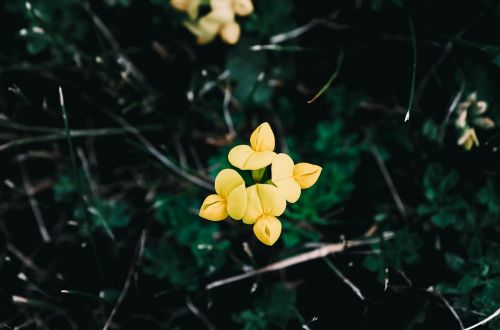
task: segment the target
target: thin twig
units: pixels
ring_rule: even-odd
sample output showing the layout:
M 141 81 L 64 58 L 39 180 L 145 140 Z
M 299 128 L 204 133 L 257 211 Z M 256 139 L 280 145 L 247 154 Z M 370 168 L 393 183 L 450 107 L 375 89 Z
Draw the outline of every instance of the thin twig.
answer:
M 147 90 L 151 90 L 150 86 L 143 74 L 139 70 L 126 54 L 122 51 L 119 44 L 103 21 L 101 19 L 91 8 L 89 3 L 85 3 L 87 4 L 82 5 L 92 19 L 94 23 L 97 28 L 108 42 L 111 46 L 114 51 L 118 54 L 117 59 L 117 63 L 123 66 L 128 74 L 130 72 L 143 86 Z
M 337 59 L 336 67 L 335 70 L 329 79 L 323 86 L 312 98 L 307 101 L 308 104 L 310 104 L 317 100 L 330 86 L 336 78 L 338 75 L 342 66 L 342 64 L 344 57 L 344 51 L 345 50 L 341 49 Z
M 350 248 L 374 244 L 381 242 L 380 238 L 368 238 L 370 239 L 347 241 L 341 243 L 327 244 L 316 249 L 273 263 L 265 267 L 224 279 L 215 281 L 207 285 L 205 289 L 209 290 L 218 287 L 262 274 L 283 269 L 302 263 L 324 257 L 331 254 L 339 253 Z M 393 238 L 394 234 L 391 232 L 386 232 L 382 235 L 384 240 L 388 240 Z
M 93 179 L 91 174 L 89 165 L 86 157 L 82 148 L 77 148 L 77 154 L 80 159 L 81 164 L 87 180 L 89 184 L 90 188 L 91 191 L 94 197 L 98 197 L 98 190 L 97 185 Z
M 25 145 L 35 143 L 53 141 L 60 140 L 68 138 L 63 131 L 59 132 L 59 133 L 43 135 L 34 137 L 23 138 L 11 141 L 0 145 L 0 152 L 2 152 L 13 147 Z M 70 130 L 68 135 L 72 138 L 89 137 L 99 137 L 104 136 L 119 135 L 130 134 L 130 131 L 123 128 L 101 128 L 97 129 L 92 129 Z M 162 127 L 157 125 L 151 126 L 138 127 L 137 129 L 148 131 L 158 131 L 163 129 Z
M 326 263 L 333 271 L 345 284 L 349 286 L 354 293 L 362 300 L 365 300 L 365 298 L 358 287 L 355 286 L 335 265 L 326 257 L 324 258 L 323 258 Z
M 412 71 L 411 86 L 408 107 L 404 121 L 408 121 L 410 118 L 410 111 L 412 110 L 414 103 L 415 90 L 416 78 L 417 56 L 417 47 L 416 40 L 415 27 L 412 19 L 410 15 L 408 15 L 408 19 L 410 28 L 412 44 Z
M 34 197 L 32 191 L 32 185 L 25 166 L 23 162 L 20 162 L 21 174 L 23 182 L 25 192 L 28 198 L 29 203 L 32 210 L 38 226 L 39 228 L 40 234 L 44 242 L 47 243 L 51 241 L 50 235 L 48 231 L 44 220 L 37 201 Z
M 392 179 L 392 178 L 377 148 L 370 142 L 370 150 L 378 166 L 389 189 L 395 203 L 402 217 L 407 221 L 408 215 L 406 209 Z
M 500 308 L 499 308 L 492 314 L 483 320 L 471 326 L 464 329 L 465 330 L 470 330 L 482 325 L 483 325 L 487 323 L 493 319 L 499 316 L 500 314 Z
M 214 189 L 212 184 L 198 177 L 187 172 L 173 163 L 169 158 L 165 156 L 148 140 L 133 126 L 121 117 L 114 114 L 107 110 L 103 109 L 107 115 L 120 124 L 140 141 L 149 152 L 159 161 L 169 169 L 176 174 L 185 179 L 205 189 L 212 191 Z
M 224 90 L 223 109 L 225 122 L 228 128 L 230 138 L 231 137 L 235 137 L 236 133 L 233 122 L 230 112 L 230 109 L 229 109 L 232 97 L 230 87 L 228 82 L 224 88 Z
M 114 307 L 113 308 L 102 330 L 107 330 L 111 324 L 116 313 L 119 308 L 123 302 L 127 294 L 132 281 L 133 276 L 136 270 L 139 265 L 142 258 L 145 243 L 147 234 L 147 227 L 142 230 L 141 236 L 136 247 L 135 254 L 129 268 L 128 274 L 123 287 Z
M 41 268 L 33 262 L 30 258 L 26 256 L 19 250 L 13 245 L 11 243 L 7 243 L 6 247 L 7 247 L 8 252 L 9 251 L 17 258 L 28 268 L 40 274 L 44 277 L 48 276 L 48 274 Z
M 455 310 L 447 300 L 447 299 L 432 287 L 431 287 L 427 289 L 428 292 L 432 294 L 441 301 L 443 302 L 443 303 L 448 309 L 456 320 L 459 325 L 461 330 L 464 330 L 464 326 L 462 321 L 458 315 Z
M 309 22 L 301 26 L 289 31 L 275 35 L 270 38 L 270 43 L 273 44 L 281 43 L 288 40 L 296 38 L 309 31 L 313 28 L 320 25 L 327 27 L 334 30 L 340 30 L 347 29 L 349 26 L 339 24 L 327 19 L 323 18 L 314 18 Z M 339 14 L 335 13 L 333 18 L 337 18 L 335 17 Z
M 68 116 L 66 109 L 64 97 L 62 88 L 63 87 L 59 86 L 59 96 L 60 106 L 64 124 L 65 134 L 68 145 L 70 157 L 73 179 L 78 191 L 79 198 L 84 210 L 85 225 L 89 232 L 88 235 L 89 240 L 96 262 L 99 271 L 102 278 L 104 275 L 101 263 L 92 232 L 90 227 L 91 225 L 91 218 L 88 211 L 88 205 L 86 196 L 84 194 L 83 184 L 80 179 L 80 175 L 78 174 L 74 149 L 70 133 L 70 130 Z
M 453 62 L 457 68 L 457 72 L 459 73 L 460 80 L 460 84 L 459 91 L 458 91 L 453 99 L 447 112 L 444 120 L 442 124 L 441 125 L 439 135 L 439 140 L 441 143 L 443 142 L 445 133 L 446 127 L 450 119 L 452 114 L 457 108 L 458 104 L 461 99 L 465 89 L 465 78 L 464 74 L 458 65 L 454 60 Z
M 215 330 L 217 329 L 210 321 L 193 303 L 189 295 L 187 296 L 186 297 L 186 305 L 189 310 L 198 318 L 199 318 L 206 327 L 207 329 L 211 330 Z

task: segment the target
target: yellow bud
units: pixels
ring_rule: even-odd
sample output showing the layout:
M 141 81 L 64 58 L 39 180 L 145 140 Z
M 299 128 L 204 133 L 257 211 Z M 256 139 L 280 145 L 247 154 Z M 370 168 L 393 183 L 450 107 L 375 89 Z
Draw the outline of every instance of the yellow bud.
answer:
M 309 188 L 316 183 L 321 173 L 322 169 L 321 167 L 313 164 L 305 163 L 299 163 L 294 166 L 294 170 L 293 172 L 295 181 L 299 184 L 302 189 L 306 189 Z
M 277 241 L 281 233 L 282 227 L 281 223 L 278 219 L 273 216 L 266 215 L 262 217 L 254 224 L 253 229 L 254 233 L 259 240 L 266 245 L 271 246 Z
M 215 194 L 213 194 L 206 197 L 201 207 L 199 212 L 199 216 L 212 221 L 218 221 L 226 219 L 228 215 L 226 208 L 227 208 L 226 204 L 226 200 L 222 197 Z
M 250 140 L 252 149 L 259 152 L 266 151 L 273 151 L 275 147 L 275 138 L 272 130 L 270 126 L 266 121 L 256 128 L 252 134 Z
M 463 146 L 465 150 L 470 151 L 474 145 L 479 146 L 479 141 L 476 134 L 474 128 L 470 128 L 464 131 L 464 132 L 457 142 L 459 146 L 460 145 Z

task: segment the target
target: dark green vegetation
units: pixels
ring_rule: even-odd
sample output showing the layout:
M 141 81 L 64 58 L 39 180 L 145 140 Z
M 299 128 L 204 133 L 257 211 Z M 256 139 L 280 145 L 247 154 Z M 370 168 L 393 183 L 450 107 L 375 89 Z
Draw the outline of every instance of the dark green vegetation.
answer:
M 500 166 L 498 129 L 476 130 L 480 144 L 469 152 L 457 144 L 456 105 L 474 91 L 488 104 L 487 116 L 500 125 L 500 6 L 497 1 L 397 0 L 319 1 L 255 0 L 256 13 L 242 20 L 242 37 L 235 47 L 216 42 L 202 47 L 195 45 L 193 36 L 182 27 L 183 14 L 171 10 L 168 0 L 118 0 L 114 1 L 36 0 L 29 9 L 21 0 L 4 0 L 0 5 L 0 163 L 2 182 L 0 195 L 0 329 L 190 329 L 428 329 L 462 329 L 483 320 L 500 308 Z M 196 213 L 216 172 L 229 165 L 225 156 L 233 145 L 246 141 L 252 129 L 265 120 L 274 128 L 279 146 L 294 157 L 324 166 L 321 178 L 281 218 L 284 228 L 279 242 L 271 248 L 258 243 L 250 228 L 235 221 L 211 222 L 200 219 Z M 395 235 L 381 244 L 367 245 L 208 290 L 207 284 L 317 248 L 317 243 L 380 238 L 391 231 Z M 250 47 L 270 44 L 285 32 L 285 41 L 259 51 Z M 478 329 L 500 329 L 500 318 L 494 318 Z M 67 128 L 59 98 L 59 86 L 64 94 Z M 309 28 L 297 36 L 288 33 L 303 25 Z M 410 105 L 410 119 L 403 121 Z M 323 93 L 307 104 L 324 87 Z

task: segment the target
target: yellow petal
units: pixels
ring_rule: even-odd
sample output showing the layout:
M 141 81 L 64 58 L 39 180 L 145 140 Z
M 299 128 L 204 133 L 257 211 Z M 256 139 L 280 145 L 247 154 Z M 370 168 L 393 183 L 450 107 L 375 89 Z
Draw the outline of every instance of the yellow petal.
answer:
M 293 177 L 294 163 L 292 159 L 288 155 L 283 153 L 279 153 L 273 160 L 271 169 L 272 173 L 272 181 L 275 182 L 283 179 L 287 179 Z
M 223 1 L 217 0 L 212 0 L 210 4 L 213 10 L 207 14 L 204 18 L 219 23 L 229 23 L 234 21 L 234 12 L 230 4 L 227 0 Z
M 249 15 L 253 12 L 254 8 L 251 0 L 233 0 L 233 8 L 236 14 L 241 16 L 245 16 Z
M 284 196 L 286 200 L 290 203 L 295 203 L 299 199 L 301 192 L 301 188 L 295 180 L 293 175 L 294 169 L 294 164 L 292 159 L 287 155 L 283 153 L 279 153 L 273 160 L 271 168 L 272 176 L 272 181 L 280 190 Z
M 286 179 L 283 179 L 276 182 L 274 180 L 273 182 L 277 187 L 288 203 L 295 203 L 300 197 L 301 193 L 301 189 L 300 185 L 296 182 L 294 178 L 290 178 Z
M 231 164 L 236 167 L 243 170 L 255 170 L 263 168 L 269 165 L 273 160 L 276 154 L 273 152 L 268 151 L 262 152 L 257 152 L 253 151 L 251 147 L 247 145 L 239 145 L 232 148 L 228 155 L 228 159 Z
M 457 143 L 460 145 L 463 145 L 466 150 L 471 150 L 474 145 L 479 146 L 479 141 L 475 132 L 474 128 L 469 128 L 464 132 L 460 138 Z
M 213 11 L 214 10 L 232 10 L 232 0 L 210 0 L 210 5 Z
M 263 214 L 262 204 L 259 195 L 257 188 L 257 185 L 253 185 L 247 188 L 247 205 L 245 213 L 243 217 L 243 222 L 247 224 L 252 224 L 256 222 Z
M 254 151 L 262 152 L 263 151 L 273 151 L 275 147 L 275 138 L 272 130 L 270 126 L 267 122 L 264 122 L 255 129 L 250 138 L 251 146 Z
M 259 240 L 266 245 L 271 246 L 277 241 L 281 233 L 282 226 L 279 220 L 273 216 L 266 216 L 268 215 L 262 217 L 254 224 L 253 229 L 254 233 Z
M 241 31 L 240 26 L 239 24 L 233 21 L 234 22 L 227 23 L 223 25 L 221 30 L 220 31 L 220 35 L 222 40 L 226 43 L 232 45 L 236 44 L 239 39 Z
M 229 193 L 227 200 L 227 212 L 233 219 L 237 220 L 241 220 L 246 212 L 247 204 L 247 189 L 243 183 Z
M 215 194 L 213 194 L 206 197 L 201 207 L 199 212 L 199 216 L 212 221 L 218 221 L 226 219 L 228 215 L 226 208 L 226 200 L 220 196 Z
M 227 198 L 232 191 L 239 186 L 242 185 L 244 186 L 244 181 L 242 177 L 241 177 L 239 173 L 232 169 L 225 169 L 220 171 L 216 177 L 215 182 L 215 189 L 218 194 L 225 198 Z
M 198 18 L 200 4 L 201 0 L 190 0 L 190 3 L 188 4 L 187 11 L 189 17 L 194 20 L 194 19 Z
M 171 0 L 171 6 L 180 11 L 187 11 L 189 6 L 191 2 L 191 0 Z
M 280 190 L 276 187 L 272 185 L 268 184 L 256 184 L 258 193 L 262 207 L 263 214 L 268 215 L 280 216 L 285 210 L 286 206 L 286 201 L 283 195 Z
M 299 163 L 294 166 L 294 177 L 295 181 L 299 184 L 302 189 L 306 189 L 310 187 L 315 184 L 319 177 L 321 173 L 322 169 L 321 167 L 313 164 L 305 163 Z

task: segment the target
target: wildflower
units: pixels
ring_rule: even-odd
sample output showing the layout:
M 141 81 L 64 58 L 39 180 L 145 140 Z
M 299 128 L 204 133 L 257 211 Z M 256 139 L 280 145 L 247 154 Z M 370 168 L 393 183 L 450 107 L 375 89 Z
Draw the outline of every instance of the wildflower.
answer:
M 306 189 L 312 186 L 318 179 L 322 169 L 319 166 L 307 163 L 299 163 L 295 165 L 292 159 L 288 155 L 281 153 L 274 158 L 271 168 L 272 176 L 272 181 L 282 192 L 287 202 L 294 203 L 298 200 L 301 194 L 301 189 Z
M 273 160 L 276 155 L 274 151 L 275 145 L 275 138 L 270 125 L 266 122 L 257 127 L 251 135 L 250 141 L 250 145 L 239 145 L 231 149 L 228 155 L 228 159 L 231 164 L 236 167 L 243 170 L 256 170 L 264 168 L 273 162 Z
M 178 10 L 187 12 L 191 20 L 184 22 L 184 24 L 197 38 L 197 44 L 206 44 L 210 42 L 219 34 L 224 42 L 231 44 L 235 44 L 239 39 L 241 31 L 240 25 L 235 20 L 235 15 L 244 16 L 250 15 L 253 11 L 253 5 L 251 0 L 209 0 L 211 10 L 208 14 L 200 18 L 198 16 L 198 9 L 202 2 L 199 0 L 171 0 L 171 5 Z
M 293 203 L 297 201 L 301 194 L 301 189 L 306 189 L 315 184 L 321 174 L 322 168 L 316 165 L 305 163 L 294 164 L 293 160 L 287 155 L 283 153 L 276 154 L 274 150 L 275 146 L 275 137 L 269 124 L 265 121 L 255 129 L 250 138 L 250 145 L 240 145 L 231 149 L 228 155 L 228 159 L 232 165 L 242 170 L 251 170 L 253 180 L 257 183 L 247 188 L 243 179 L 235 170 L 229 169 L 222 170 L 217 176 L 215 182 L 216 193 L 206 197 L 198 214 L 205 219 L 216 221 L 225 219 L 229 216 L 246 224 L 253 225 L 253 231 L 258 240 L 267 245 L 272 246 L 280 237 L 282 225 L 278 217 L 284 213 L 287 201 Z M 271 179 L 261 183 L 269 165 L 271 165 Z
M 247 192 L 243 178 L 235 170 L 229 169 L 223 169 L 217 176 L 215 180 L 215 188 L 216 194 L 213 194 L 206 197 L 199 211 L 199 215 L 207 220 L 218 221 L 226 219 L 228 215 L 237 220 L 243 219 L 247 206 Z
M 247 206 L 246 211 L 243 217 L 243 222 L 247 224 L 253 224 L 253 231 L 257 238 L 263 243 L 270 246 L 276 242 L 281 233 L 281 223 L 276 217 L 282 215 L 286 207 L 286 202 L 280 190 L 276 187 L 270 184 L 256 184 L 247 188 Z
M 457 142 L 459 146 L 460 145 L 463 146 L 465 150 L 470 151 L 474 145 L 479 147 L 479 141 L 478 139 L 474 128 L 467 128 Z
M 457 141 L 458 145 L 463 146 L 465 150 L 469 151 L 475 146 L 479 146 L 479 142 L 475 128 L 488 129 L 495 127 L 494 121 L 483 115 L 487 110 L 488 106 L 485 101 L 478 101 L 477 97 L 477 93 L 473 92 L 467 97 L 466 101 L 459 103 L 457 111 L 457 117 L 455 121 L 455 126 L 459 133 L 459 137 Z

